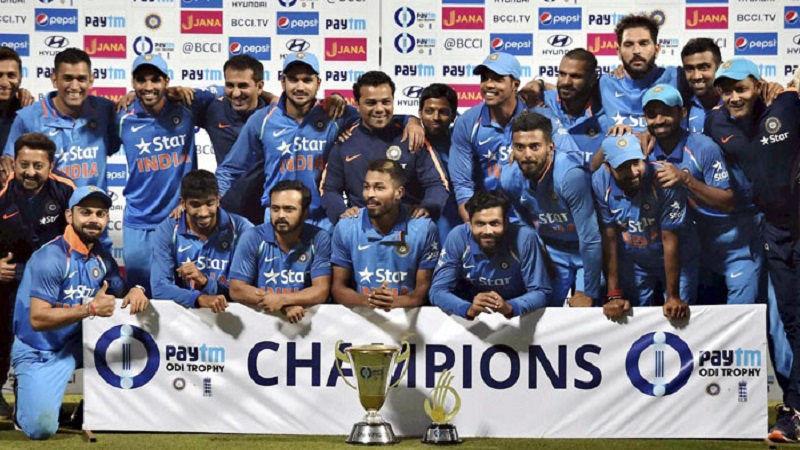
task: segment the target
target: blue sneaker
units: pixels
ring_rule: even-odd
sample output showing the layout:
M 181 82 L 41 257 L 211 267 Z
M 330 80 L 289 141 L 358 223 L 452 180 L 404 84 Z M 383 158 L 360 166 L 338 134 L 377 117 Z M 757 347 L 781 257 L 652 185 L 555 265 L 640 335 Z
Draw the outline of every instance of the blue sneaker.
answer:
M 777 417 L 775 425 L 770 431 L 767 438 L 772 442 L 789 443 L 793 443 L 798 441 L 798 432 L 800 429 L 800 414 L 794 409 L 781 404 L 776 407 L 777 413 Z

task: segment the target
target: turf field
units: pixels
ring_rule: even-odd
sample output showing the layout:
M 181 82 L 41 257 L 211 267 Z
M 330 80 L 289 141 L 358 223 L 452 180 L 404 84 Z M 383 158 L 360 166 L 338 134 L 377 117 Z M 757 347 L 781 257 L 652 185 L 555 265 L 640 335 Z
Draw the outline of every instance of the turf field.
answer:
M 133 449 L 139 450 L 158 449 L 178 450 L 183 449 L 194 450 L 217 449 L 223 450 L 248 449 L 271 450 L 297 449 L 318 450 L 352 449 L 357 447 L 344 443 L 345 436 L 240 435 L 228 434 L 172 434 L 160 433 L 154 434 L 132 433 L 96 433 L 97 443 L 87 443 L 81 432 L 72 430 L 60 430 L 56 436 L 45 442 L 30 441 L 20 432 L 14 430 L 11 421 L 0 419 L 0 450 L 31 449 L 112 449 L 116 450 Z M 768 445 L 762 441 L 682 440 L 577 440 L 555 439 L 487 439 L 469 438 L 457 449 L 511 450 L 518 449 L 588 449 L 595 450 L 628 449 L 659 450 L 663 449 L 702 450 L 768 449 Z M 418 438 L 405 438 L 397 445 L 390 447 L 400 449 L 432 449 L 427 445 L 421 444 Z M 80 396 L 67 396 L 65 406 L 69 410 L 73 410 Z M 770 405 L 770 426 L 774 421 L 774 405 Z M 787 449 L 795 446 L 780 446 Z

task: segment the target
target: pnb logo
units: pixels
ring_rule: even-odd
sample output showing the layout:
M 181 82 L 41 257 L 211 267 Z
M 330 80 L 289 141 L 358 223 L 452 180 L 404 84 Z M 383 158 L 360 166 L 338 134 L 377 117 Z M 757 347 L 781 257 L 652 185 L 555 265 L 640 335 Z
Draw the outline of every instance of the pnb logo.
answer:
M 416 21 L 416 14 L 414 10 L 408 7 L 402 7 L 397 10 L 394 15 L 394 19 L 396 24 L 401 27 L 406 28 L 411 27 Z
M 0 34 L 0 46 L 6 46 L 16 51 L 21 56 L 25 57 L 30 56 L 30 52 L 29 35 L 25 34 Z
M 778 41 L 777 33 L 735 33 L 734 39 L 735 45 L 734 55 L 777 55 Z
M 139 327 L 128 325 L 117 325 L 101 335 L 96 344 L 94 352 L 95 366 L 101 378 L 111 386 L 121 389 L 134 389 L 144 386 L 156 375 L 159 367 L 160 355 L 158 347 L 151 335 Z M 109 364 L 110 360 L 114 366 Z
M 271 59 L 271 38 L 267 37 L 231 37 L 229 40 L 229 58 L 236 55 L 247 54 L 259 60 L 267 61 Z
M 554 30 L 581 29 L 582 25 L 582 8 L 540 8 L 539 13 L 539 29 L 546 30 Z
M 315 35 L 319 34 L 319 15 L 315 12 L 278 12 L 276 21 L 277 25 L 277 34 L 282 35 Z
M 800 7 L 794 6 L 786 6 L 784 14 L 784 24 L 785 28 L 800 28 Z
M 626 356 L 626 374 L 635 388 L 645 395 L 656 397 L 668 396 L 677 392 L 688 382 L 694 367 L 693 355 L 687 343 L 675 334 L 662 332 L 656 332 L 643 335 L 633 343 Z M 648 361 L 641 362 L 646 357 Z
M 74 32 L 78 32 L 78 14 L 77 9 L 59 9 L 35 8 L 35 31 L 51 31 Z
M 490 34 L 490 43 L 492 51 L 499 52 L 503 52 L 518 56 L 533 56 L 533 34 Z

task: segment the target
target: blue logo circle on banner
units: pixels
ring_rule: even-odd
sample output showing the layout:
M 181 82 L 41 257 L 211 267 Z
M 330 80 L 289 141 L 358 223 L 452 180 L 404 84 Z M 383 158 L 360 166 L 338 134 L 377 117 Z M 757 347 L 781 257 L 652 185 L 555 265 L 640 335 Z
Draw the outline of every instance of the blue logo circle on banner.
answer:
M 399 53 L 406 54 L 410 53 L 415 49 L 416 43 L 414 37 L 408 33 L 401 33 L 395 38 L 394 43 L 396 49 Z
M 408 7 L 401 7 L 395 12 L 394 17 L 395 22 L 398 26 L 406 28 L 411 27 L 415 23 L 416 19 L 416 14 L 414 10 Z
M 626 358 L 626 372 L 633 386 L 646 395 L 659 397 L 673 394 L 682 388 L 687 382 L 693 370 L 693 358 L 689 345 L 675 334 L 662 332 L 656 332 L 643 335 L 631 345 Z M 639 368 L 639 363 L 643 352 L 651 346 L 656 346 L 654 359 L 655 371 L 655 382 L 645 379 Z M 680 359 L 680 368 L 676 377 L 669 381 L 665 381 L 666 346 L 676 351 Z
M 159 367 L 160 355 L 157 344 L 149 333 L 138 327 L 130 325 L 118 325 L 104 332 L 98 340 L 94 351 L 95 365 L 99 375 L 111 386 L 122 389 L 135 389 L 148 383 L 155 375 Z M 133 376 L 124 375 L 120 376 L 110 368 L 108 364 L 107 353 L 110 345 L 118 339 L 136 340 L 143 344 L 147 354 L 145 367 L 140 373 Z M 123 371 L 129 370 L 131 363 L 130 347 L 123 344 L 121 355 L 117 355 L 122 363 Z

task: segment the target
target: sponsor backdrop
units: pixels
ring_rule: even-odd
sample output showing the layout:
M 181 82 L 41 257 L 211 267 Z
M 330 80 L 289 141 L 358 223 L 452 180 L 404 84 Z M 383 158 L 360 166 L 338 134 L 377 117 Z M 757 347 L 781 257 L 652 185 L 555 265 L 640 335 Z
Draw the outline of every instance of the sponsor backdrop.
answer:
M 302 324 L 290 325 L 285 320 L 234 304 L 217 316 L 207 310 L 188 310 L 171 302 L 156 301 L 145 318 L 116 313 L 112 318 L 84 321 L 85 428 L 98 430 L 317 434 L 342 435 L 365 415 L 357 396 L 340 378 L 335 366 L 334 347 L 338 339 L 353 345 L 381 342 L 395 345 L 407 338 L 412 349 L 407 376 L 389 396 L 381 412 L 400 435 L 420 435 L 431 421 L 423 413 L 423 402 L 441 371 L 451 369 L 455 377 L 452 385 L 462 396 L 461 412 L 454 421 L 463 436 L 544 437 L 712 438 L 738 439 L 761 438 L 767 427 L 767 348 L 763 305 L 693 307 L 690 323 L 677 329 L 665 320 L 659 308 L 636 308 L 625 325 L 607 320 L 598 309 L 548 309 L 508 321 L 496 313 L 472 322 L 448 316 L 433 307 L 383 312 L 325 304 L 311 309 Z
M 748 56 L 757 62 L 764 77 L 785 83 L 790 79 L 800 54 L 800 0 L 687 0 L 680 2 L 661 0 L 627 0 L 608 5 L 596 0 L 128 0 L 0 0 L 0 44 L 14 47 L 23 58 L 23 86 L 40 95 L 52 89 L 49 79 L 56 52 L 69 46 L 82 47 L 92 56 L 95 86 L 91 93 L 117 100 L 130 88 L 130 66 L 137 55 L 150 52 L 162 54 L 169 62 L 171 83 L 201 88 L 224 85 L 222 65 L 232 55 L 248 53 L 265 63 L 266 90 L 280 92 L 280 68 L 288 52 L 308 50 L 320 56 L 323 95 L 339 92 L 352 102 L 351 85 L 363 71 L 381 68 L 397 81 L 396 112 L 416 113 L 421 88 L 435 81 L 448 82 L 459 92 L 461 109 L 480 103 L 478 80 L 471 72 L 489 52 L 504 51 L 516 55 L 522 61 L 524 81 L 537 76 L 554 81 L 561 56 L 571 49 L 584 46 L 599 56 L 601 72 L 612 70 L 618 63 L 613 26 L 628 12 L 646 13 L 661 23 L 659 64 L 678 65 L 680 48 L 691 37 L 710 36 L 721 46 L 723 57 Z M 121 263 L 122 189 L 126 181 L 125 160 L 120 154 L 110 160 L 108 177 L 118 201 L 110 224 L 116 259 Z M 212 145 L 202 129 L 197 138 L 200 168 L 215 169 Z

